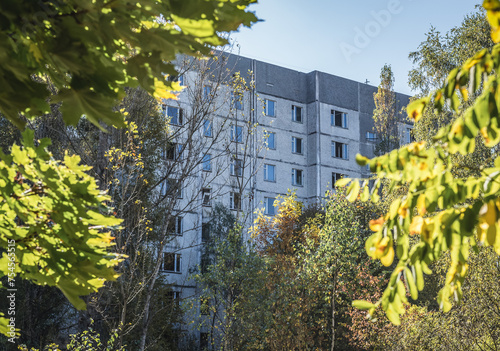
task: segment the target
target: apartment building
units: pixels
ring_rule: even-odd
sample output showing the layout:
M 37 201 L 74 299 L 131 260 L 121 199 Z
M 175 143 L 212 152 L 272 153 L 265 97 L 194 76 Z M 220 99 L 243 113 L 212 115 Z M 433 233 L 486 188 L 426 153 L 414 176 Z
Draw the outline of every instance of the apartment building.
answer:
M 356 165 L 355 156 L 359 153 L 372 158 L 377 137 L 373 130 L 373 94 L 377 91 L 377 87 L 317 71 L 305 73 L 237 55 L 224 55 L 224 66 L 205 64 L 206 71 L 191 67 L 183 71 L 178 80 L 185 88 L 177 101 L 164 101 L 163 112 L 170 123 L 176 142 L 167 148 L 164 157 L 169 160 L 193 162 L 192 172 L 185 178 L 176 193 L 178 198 L 174 213 L 169 218 L 169 230 L 174 234 L 165 249 L 162 270 L 173 286 L 175 298 L 184 298 L 196 295 L 197 288 L 189 273 L 201 263 L 200 248 L 211 233 L 207 225 L 213 204 L 220 203 L 238 213 L 244 213 L 247 225 L 253 222 L 255 210 L 262 208 L 265 214 L 271 216 L 275 214 L 274 199 L 291 189 L 295 190 L 298 198 L 306 203 L 319 202 L 342 176 L 359 178 L 369 175 L 367 168 Z M 402 143 L 410 142 L 412 126 L 401 119 L 399 130 Z M 409 103 L 409 96 L 396 93 L 397 112 Z M 174 170 L 171 178 L 161 186 L 160 195 L 176 183 Z M 235 77 L 244 77 L 246 81 L 236 87 L 228 83 Z M 202 140 L 194 147 L 186 147 L 192 140 Z M 207 335 L 201 329 L 201 344 Z

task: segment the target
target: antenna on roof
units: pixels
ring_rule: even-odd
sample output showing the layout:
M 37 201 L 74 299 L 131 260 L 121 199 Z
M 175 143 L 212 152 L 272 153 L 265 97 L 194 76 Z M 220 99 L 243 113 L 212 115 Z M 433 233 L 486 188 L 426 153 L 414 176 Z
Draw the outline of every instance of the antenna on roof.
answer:
M 370 82 L 367 78 L 365 81 L 365 84 L 368 84 Z

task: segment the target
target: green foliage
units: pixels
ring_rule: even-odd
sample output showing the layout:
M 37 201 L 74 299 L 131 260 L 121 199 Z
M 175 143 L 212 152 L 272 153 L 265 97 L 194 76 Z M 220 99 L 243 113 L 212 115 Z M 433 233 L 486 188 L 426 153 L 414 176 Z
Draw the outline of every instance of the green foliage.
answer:
M 490 35 L 490 27 L 486 18 L 484 9 L 481 8 L 472 13 L 465 16 L 463 21 L 459 26 L 455 27 L 443 35 L 433 27 L 426 34 L 426 40 L 419 45 L 418 50 L 410 53 L 409 58 L 415 66 L 409 73 L 409 84 L 412 89 L 427 95 L 433 90 L 440 88 L 444 83 L 449 72 L 456 67 L 460 66 L 469 58 L 479 51 L 485 48 L 491 49 L 494 44 Z
M 390 65 L 385 64 L 381 71 L 380 76 L 381 82 L 376 93 L 374 93 L 374 102 L 376 107 L 373 112 L 374 126 L 378 138 L 378 142 L 375 148 L 375 154 L 378 155 L 385 153 L 399 146 L 398 117 L 399 113 L 396 110 L 396 97 L 394 91 L 394 76 Z
M 68 351 L 124 351 L 126 348 L 116 346 L 116 342 L 118 335 L 118 330 L 113 330 L 107 342 L 103 343 L 101 335 L 94 330 L 91 325 L 88 329 L 80 333 L 71 335 L 71 339 L 64 349 Z M 62 351 L 57 344 L 50 344 L 45 346 L 41 351 Z M 17 350 L 24 351 L 40 351 L 34 348 L 29 349 L 24 345 L 19 345 Z
M 15 286 L 14 280 L 16 276 L 30 280 L 40 285 L 55 286 L 60 289 L 72 304 L 79 309 L 85 309 L 85 302 L 78 297 L 95 291 L 104 284 L 104 280 L 114 280 L 117 276 L 113 268 L 120 260 L 120 256 L 106 252 L 113 238 L 105 230 L 119 225 L 122 220 L 101 214 L 101 211 L 110 212 L 105 203 L 109 198 L 99 190 L 94 179 L 87 174 L 89 167 L 78 164 L 80 160 L 77 156 L 65 156 L 64 162 L 56 162 L 46 150 L 49 141 L 45 138 L 35 147 L 32 130 L 27 129 L 23 134 L 22 148 L 14 144 L 10 155 L 0 153 L 0 243 L 9 251 L 3 253 L 0 263 L 1 274 L 9 277 L 8 286 Z M 2 319 L 2 332 L 6 331 L 6 319 Z
M 260 293 L 262 302 L 258 309 L 264 309 L 266 331 L 264 340 L 267 350 L 329 350 L 333 348 L 337 350 L 352 349 L 356 346 L 369 347 L 374 339 L 359 341 L 362 330 L 371 335 L 383 324 L 363 323 L 364 316 L 357 315 L 350 306 L 354 298 L 374 298 L 381 296 L 381 278 L 372 277 L 370 273 L 377 272 L 378 264 L 370 264 L 364 255 L 362 242 L 367 233 L 368 229 L 365 223 L 364 215 L 373 211 L 373 206 L 362 206 L 348 202 L 342 190 L 334 194 L 329 194 L 325 207 L 317 206 L 306 208 L 296 198 L 295 193 L 290 193 L 285 197 L 277 199 L 278 213 L 272 217 L 259 215 L 252 230 L 252 235 L 257 243 L 258 252 L 267 260 L 266 284 Z M 352 320 L 356 320 L 356 327 L 353 326 Z M 368 282 L 376 284 L 371 286 Z
M 424 287 L 423 273 L 430 274 L 429 265 L 440 257 L 445 252 L 450 251 L 450 263 L 445 282 L 438 295 L 438 303 L 445 312 L 452 308 L 452 300 L 458 301 L 462 298 L 464 280 L 469 268 L 469 252 L 471 248 L 477 250 L 479 245 L 492 246 L 500 255 L 500 164 L 497 158 L 490 167 L 478 166 L 479 174 L 462 177 L 454 176 L 452 154 L 468 155 L 474 151 L 477 139 L 481 137 L 486 147 L 495 148 L 500 141 L 499 104 L 500 84 L 500 45 L 496 44 L 490 51 L 484 49 L 450 72 L 443 87 L 431 95 L 413 102 L 408 107 L 408 115 L 418 123 L 426 106 L 432 106 L 440 112 L 449 107 L 450 112 L 460 114 L 463 102 L 468 100 L 469 95 L 477 95 L 475 101 L 452 123 L 441 128 L 431 142 L 414 143 L 371 160 L 363 157 L 356 157 L 360 165 L 369 164 L 371 171 L 377 173 L 376 185 L 380 184 L 380 179 L 387 179 L 389 192 L 406 188 L 404 197 L 393 201 L 387 214 L 372 222 L 371 228 L 375 233 L 366 242 L 366 250 L 370 257 L 380 260 L 386 266 L 391 265 L 396 254 L 399 260 L 383 296 L 375 306 L 381 306 L 393 323 L 399 324 L 408 291 L 414 299 Z M 498 42 L 500 18 L 500 1 L 484 1 L 494 41 Z M 349 187 L 352 197 L 356 196 L 360 187 L 358 181 L 354 181 Z M 410 246 L 410 235 L 419 235 L 416 245 Z M 375 201 L 378 195 L 373 189 L 370 196 Z
M 50 112 L 50 102 L 62 102 L 61 110 L 66 124 L 75 125 L 82 115 L 98 126 L 100 120 L 109 125 L 123 126 L 123 118 L 111 108 L 124 96 L 124 86 L 140 86 L 157 97 L 167 98 L 174 96 L 166 90 L 180 90 L 178 83 L 165 81 L 164 74 L 175 75 L 176 71 L 172 62 L 178 52 L 195 56 L 208 55 L 212 47 L 227 44 L 224 33 L 236 30 L 242 24 L 249 26 L 257 20 L 254 14 L 245 10 L 254 0 L 227 1 L 223 0 L 205 0 L 123 1 L 117 2 L 72 0 L 68 1 L 3 1 L 0 5 L 0 84 L 2 91 L 0 98 L 0 112 L 21 129 L 25 123 L 24 117 L 31 118 Z M 46 84 L 49 80 L 58 93 L 53 97 Z
M 498 302 L 500 297 L 499 293 L 500 273 L 498 266 L 498 257 L 492 248 L 481 250 L 478 254 L 472 253 L 469 261 L 470 265 L 469 274 L 463 288 L 464 293 L 461 304 L 455 306 L 446 314 L 423 307 L 410 306 L 402 317 L 401 326 L 381 335 L 380 347 L 385 349 L 404 350 L 471 350 L 497 350 L 500 333 L 500 318 Z M 435 263 L 434 268 L 446 268 L 449 257 L 445 255 Z M 444 282 L 446 278 L 443 274 L 441 278 Z
M 266 298 L 265 303 L 259 308 L 266 309 L 267 314 L 265 340 L 266 349 L 273 350 L 300 350 L 315 349 L 329 343 L 329 330 L 324 330 L 329 321 L 329 302 L 326 298 L 330 292 L 325 292 L 324 288 L 318 289 L 318 285 L 322 286 L 324 281 L 307 273 L 304 269 L 304 256 L 309 256 L 317 245 L 318 235 L 323 218 L 321 212 L 309 212 L 310 218 L 306 219 L 303 215 L 304 205 L 298 201 L 294 192 L 289 192 L 287 196 L 277 198 L 275 204 L 278 208 L 277 214 L 271 218 L 260 212 L 250 232 L 256 243 L 259 254 L 267 260 L 266 282 L 261 295 Z
M 171 91 L 180 90 L 179 84 L 165 78 L 176 74 L 173 61 L 179 53 L 203 58 L 213 48 L 227 43 L 225 36 L 242 25 L 249 26 L 258 19 L 246 8 L 256 0 L 227 0 L 104 1 L 7 1 L 0 3 L 0 114 L 21 129 L 38 116 L 51 113 L 58 107 L 65 125 L 77 126 L 82 116 L 103 131 L 104 124 L 121 127 L 125 126 L 124 119 L 115 107 L 124 96 L 126 87 L 141 86 L 156 98 L 176 98 Z M 109 210 L 105 205 L 109 198 L 101 194 L 94 179 L 87 175 L 91 168 L 79 165 L 79 157 L 65 155 L 63 162 L 58 163 L 43 149 L 50 144 L 46 139 L 38 148 L 34 146 L 32 132 L 25 132 L 24 150 L 14 145 L 9 156 L 2 155 L 3 176 L 0 180 L 2 195 L 0 219 L 2 226 L 1 239 L 4 244 L 14 243 L 18 260 L 13 273 L 38 284 L 57 286 L 77 309 L 86 306 L 79 297 L 90 293 L 117 276 L 112 267 L 119 261 L 119 255 L 106 253 L 113 237 L 101 230 L 111 226 L 116 227 L 121 221 L 100 214 Z M 100 135 L 96 173 L 102 176 L 105 167 L 104 150 L 105 138 Z M 16 134 L 2 128 L 2 141 L 15 140 Z M 4 255 L 0 267 L 4 274 L 8 273 L 8 256 Z M 102 189 L 108 184 L 100 179 Z M 0 332 L 6 332 L 2 325 Z
M 352 301 L 353 294 L 360 286 L 357 280 L 361 264 L 363 229 L 353 204 L 349 203 L 343 193 L 339 192 L 329 194 L 325 207 L 324 223 L 316 238 L 310 239 L 302 254 L 299 271 L 303 277 L 303 283 L 313 298 L 308 302 L 314 306 L 311 311 L 317 311 L 311 316 L 316 329 L 315 343 L 323 339 L 323 343 L 315 344 L 322 349 L 327 349 L 329 344 L 336 345 L 336 349 L 341 349 L 341 345 L 346 344 L 347 333 L 344 327 L 348 322 L 347 309 Z M 321 326 L 330 326 L 326 330 Z
M 365 309 L 370 309 L 382 295 L 382 286 L 386 283 L 385 274 L 378 263 L 372 263 L 364 254 L 364 248 L 363 241 L 369 234 L 366 216 L 379 211 L 378 206 L 357 201 L 353 203 L 349 202 L 343 189 L 339 189 L 334 193 L 328 194 L 324 209 L 325 213 L 324 222 L 318 235 L 317 245 L 308 245 L 302 263 L 303 267 L 301 275 L 305 275 L 306 285 L 310 291 L 318 296 L 314 301 L 316 313 L 314 317 L 318 324 L 322 322 L 329 328 L 322 328 L 320 333 L 337 350 L 370 349 L 375 345 L 380 331 L 386 326 L 387 322 L 382 320 L 374 323 L 366 320 L 365 314 L 351 307 L 353 300 L 362 298 L 371 300 L 365 303 Z M 324 344 L 321 349 L 326 349 L 328 345 Z
M 147 348 L 156 350 L 173 349 L 176 342 L 173 335 L 180 333 L 174 326 L 182 321 L 182 312 L 177 299 L 172 299 L 170 287 L 164 274 L 155 272 L 156 265 L 159 260 L 157 251 L 162 241 L 167 242 L 171 240 L 170 233 L 165 233 L 161 228 L 169 223 L 167 213 L 172 213 L 173 204 L 158 204 L 158 194 L 151 190 L 172 170 L 157 171 L 166 167 L 162 152 L 172 137 L 167 133 L 168 126 L 160 112 L 157 101 L 141 88 L 127 89 L 127 95 L 119 107 L 125 110 L 127 128 L 117 129 L 112 127 L 109 133 L 103 133 L 87 121 L 81 120 L 71 143 L 79 152 L 87 155 L 87 162 L 101 168 L 99 178 L 106 186 L 118 218 L 123 218 L 122 227 L 112 232 L 116 246 L 113 251 L 127 256 L 127 260 L 116 268 L 121 275 L 116 281 L 107 283 L 105 288 L 98 291 L 89 302 L 89 314 L 98 313 L 104 322 L 99 324 L 101 333 L 106 333 L 120 325 L 118 345 L 128 345 L 137 349 L 141 334 L 141 324 L 146 306 L 146 295 L 154 274 L 158 276 L 151 293 L 149 321 L 151 326 L 147 332 L 148 342 Z
M 410 58 L 416 66 L 410 73 L 409 83 L 412 88 L 425 94 L 429 94 L 430 89 L 440 89 L 448 74 L 453 68 L 461 66 L 476 52 L 486 48 L 490 50 L 494 44 L 490 36 L 490 27 L 486 18 L 484 9 L 479 9 L 465 17 L 461 24 L 443 35 L 432 27 L 425 41 L 421 43 L 417 51 L 411 53 Z M 469 101 L 461 101 L 460 113 L 453 113 L 446 106 L 441 113 L 429 108 L 424 110 L 418 122 L 414 124 L 412 132 L 415 140 L 431 143 L 433 138 L 437 131 L 463 115 L 467 108 L 471 106 L 478 94 L 474 93 L 469 96 Z M 450 155 L 453 166 L 452 173 L 457 177 L 465 177 L 472 174 L 479 175 L 478 165 L 492 165 L 492 150 L 484 146 L 482 140 L 478 137 L 474 151 L 468 155 L 454 154 Z
M 210 342 L 215 349 L 253 350 L 263 348 L 266 320 L 266 311 L 264 307 L 266 298 L 263 287 L 266 281 L 266 263 L 256 252 L 250 244 L 243 241 L 242 229 L 231 212 L 219 204 L 215 204 L 210 222 L 210 240 L 204 244 L 202 263 L 202 267 L 194 274 L 194 278 L 203 290 L 194 302 L 196 307 L 199 303 L 202 314 L 200 327 L 205 326 L 210 332 Z

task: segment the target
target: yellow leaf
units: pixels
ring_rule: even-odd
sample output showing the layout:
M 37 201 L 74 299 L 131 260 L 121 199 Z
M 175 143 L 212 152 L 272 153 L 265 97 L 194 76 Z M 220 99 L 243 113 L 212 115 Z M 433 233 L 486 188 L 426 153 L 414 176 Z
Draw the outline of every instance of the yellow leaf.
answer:
M 370 220 L 369 225 L 370 229 L 375 232 L 377 232 L 381 230 L 383 226 L 384 222 L 384 218 L 382 217 L 379 218 L 375 220 Z
M 173 92 L 177 91 L 179 91 L 182 89 L 178 82 L 172 82 L 172 88 L 168 88 L 163 81 L 156 79 L 155 78 L 154 85 L 155 90 L 153 94 L 156 99 L 170 99 L 177 100 L 177 95 Z
M 425 141 L 423 141 L 416 143 L 417 142 L 412 143 L 407 146 L 407 150 L 417 155 L 423 150 L 425 149 L 425 145 L 426 145 Z
M 410 235 L 414 235 L 419 234 L 421 233 L 424 222 L 423 218 L 420 216 L 415 216 L 412 220 L 409 231 L 410 231 Z
M 32 42 L 31 42 L 29 46 L 29 50 L 33 55 L 37 62 L 39 62 L 43 57 L 39 48 L 38 45 Z
M 416 122 L 422 117 L 423 113 L 424 110 L 428 102 L 428 98 L 423 98 L 425 99 L 419 99 L 410 103 L 407 108 L 407 112 L 410 119 L 414 120 L 414 122 Z
M 386 236 L 376 244 L 377 247 L 375 253 L 375 258 L 381 258 L 386 255 L 387 255 L 388 251 L 388 247 L 391 245 L 392 248 L 392 244 L 389 236 Z
M 462 95 L 464 100 L 467 101 L 468 99 L 468 91 L 465 87 L 461 87 L 460 90 L 460 91 Z
M 403 218 L 407 218 L 406 217 L 408 214 L 408 200 L 406 199 L 398 210 L 398 214 Z
M 483 6 L 486 10 L 491 11 L 500 10 L 500 0 L 484 0 L 483 2 Z
M 380 260 L 383 265 L 387 267 L 391 265 L 394 259 L 394 250 L 392 246 L 390 246 L 388 250 L 386 255 L 381 258 Z
M 426 199 L 425 194 L 421 194 L 418 198 L 417 203 L 417 208 L 418 212 L 422 217 L 427 212 L 426 207 L 425 201 Z

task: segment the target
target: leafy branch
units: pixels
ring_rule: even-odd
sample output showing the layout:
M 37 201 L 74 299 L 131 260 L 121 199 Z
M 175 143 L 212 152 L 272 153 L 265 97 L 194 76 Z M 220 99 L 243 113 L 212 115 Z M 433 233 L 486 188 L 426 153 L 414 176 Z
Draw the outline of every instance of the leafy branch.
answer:
M 426 107 L 433 107 L 439 112 L 462 114 L 452 123 L 441 128 L 431 142 L 413 143 L 371 160 L 358 154 L 357 161 L 360 165 L 368 164 L 372 172 L 376 173 L 376 185 L 370 190 L 367 183 L 361 186 L 356 179 L 348 186 L 348 197 L 355 200 L 361 191 L 361 200 L 378 200 L 378 189 L 382 180 L 388 180 L 388 191 L 407 189 L 404 196 L 393 201 L 388 212 L 377 220 L 371 221 L 370 226 L 375 233 L 366 241 L 366 250 L 369 256 L 380 261 L 386 266 L 392 266 L 395 256 L 399 259 L 382 298 L 375 304 L 360 301 L 353 303 L 356 307 L 369 310 L 369 314 L 373 315 L 375 308 L 381 306 L 393 324 L 399 324 L 409 292 L 413 300 L 424 287 L 423 273 L 432 274 L 428 266 L 446 252 L 450 251 L 451 259 L 444 285 L 438 295 L 438 302 L 442 310 L 449 311 L 452 306 L 451 300 L 461 301 L 463 283 L 467 274 L 470 249 L 478 250 L 478 246 L 492 246 L 500 256 L 500 160 L 496 158 L 492 167 L 480 166 L 481 174 L 458 179 L 452 174 L 453 163 L 451 157 L 456 154 L 467 155 L 474 151 L 479 137 L 488 148 L 495 148 L 500 141 L 500 74 L 500 43 L 490 50 L 484 49 L 450 72 L 443 87 L 428 96 L 410 103 L 407 109 L 409 117 L 418 123 Z M 492 29 L 492 38 L 496 43 L 500 42 L 500 0 L 486 0 L 483 4 Z M 470 94 L 478 97 L 465 111 L 461 111 L 464 102 L 468 101 Z M 411 248 L 409 235 L 419 236 L 419 240 Z M 346 185 L 351 181 L 347 179 L 339 182 L 339 186 Z

